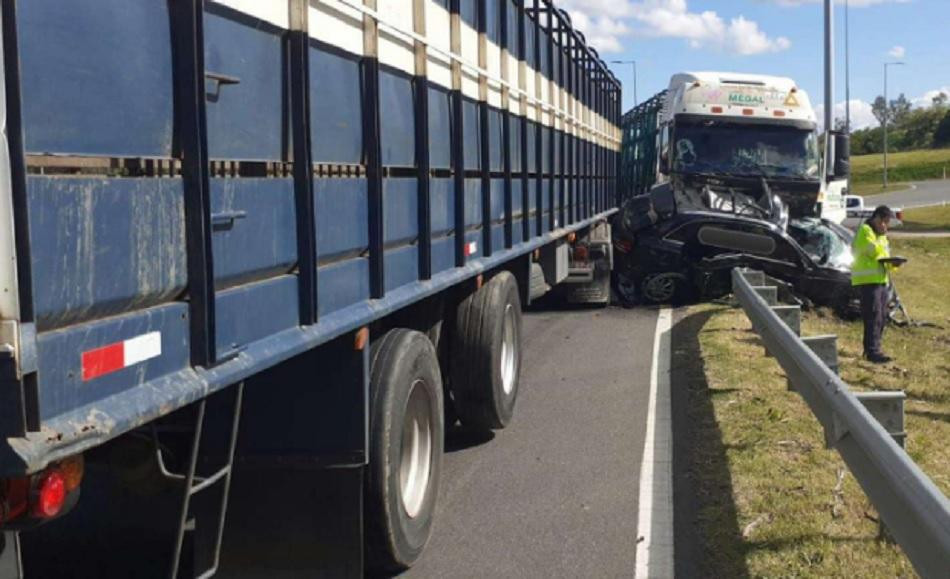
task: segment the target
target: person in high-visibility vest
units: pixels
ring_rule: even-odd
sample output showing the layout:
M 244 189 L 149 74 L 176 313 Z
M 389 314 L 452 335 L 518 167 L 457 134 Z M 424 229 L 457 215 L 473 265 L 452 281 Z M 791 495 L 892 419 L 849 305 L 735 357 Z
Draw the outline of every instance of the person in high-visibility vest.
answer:
M 857 231 L 852 244 L 853 261 L 852 268 L 852 285 L 860 289 L 861 314 L 864 324 L 864 338 L 863 342 L 865 358 L 874 363 L 886 363 L 892 360 L 882 352 L 881 345 L 883 331 L 887 321 L 889 272 L 894 269 L 894 265 L 882 261 L 891 257 L 888 240 L 886 236 L 894 212 L 888 207 L 883 205 L 876 208 L 868 221 L 861 225 Z

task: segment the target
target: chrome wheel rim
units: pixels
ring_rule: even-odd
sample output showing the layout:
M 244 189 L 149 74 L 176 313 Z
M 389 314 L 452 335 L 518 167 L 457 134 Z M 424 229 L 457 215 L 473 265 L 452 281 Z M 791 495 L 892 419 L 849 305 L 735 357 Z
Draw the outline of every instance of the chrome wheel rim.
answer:
M 401 457 L 399 474 L 402 504 L 408 516 L 413 519 L 420 513 L 428 490 L 432 458 L 433 438 L 433 427 L 431 413 L 431 401 L 426 386 L 420 379 L 413 383 L 407 403 L 402 435 Z
M 506 307 L 503 320 L 503 337 L 500 364 L 501 364 L 501 375 L 503 388 L 505 395 L 510 395 L 514 389 L 517 367 L 516 356 L 517 348 L 515 326 L 516 322 L 515 317 L 515 313 L 513 305 L 509 304 Z

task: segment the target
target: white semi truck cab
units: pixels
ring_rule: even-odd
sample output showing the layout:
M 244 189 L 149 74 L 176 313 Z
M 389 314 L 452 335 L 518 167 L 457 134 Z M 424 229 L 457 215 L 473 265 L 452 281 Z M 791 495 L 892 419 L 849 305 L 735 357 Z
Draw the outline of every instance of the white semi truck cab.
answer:
M 835 167 L 826 170 L 819 148 L 816 115 L 808 95 L 791 78 L 720 72 L 677 73 L 671 79 L 658 120 L 658 183 L 671 182 L 679 205 L 730 211 L 780 221 L 792 216 L 820 216 L 839 223 L 845 219 L 844 195 L 847 188 L 848 148 L 843 139 L 837 139 Z

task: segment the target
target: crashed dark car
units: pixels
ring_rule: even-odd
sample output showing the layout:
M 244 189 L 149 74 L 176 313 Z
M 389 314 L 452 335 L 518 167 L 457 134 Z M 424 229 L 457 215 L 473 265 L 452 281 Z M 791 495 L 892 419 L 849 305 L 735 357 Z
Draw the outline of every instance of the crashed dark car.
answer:
M 757 269 L 786 284 L 786 289 L 802 302 L 831 307 L 840 315 L 850 318 L 857 314 L 859 306 L 857 293 L 853 291 L 850 278 L 852 232 L 838 225 L 815 217 L 795 219 L 774 219 L 775 209 L 740 209 L 729 212 L 695 209 L 676 211 L 672 196 L 661 188 L 650 194 L 629 200 L 618 215 L 615 225 L 615 254 L 618 265 L 615 280 L 615 291 L 627 303 L 682 303 L 719 298 L 731 292 L 731 269 L 742 266 Z

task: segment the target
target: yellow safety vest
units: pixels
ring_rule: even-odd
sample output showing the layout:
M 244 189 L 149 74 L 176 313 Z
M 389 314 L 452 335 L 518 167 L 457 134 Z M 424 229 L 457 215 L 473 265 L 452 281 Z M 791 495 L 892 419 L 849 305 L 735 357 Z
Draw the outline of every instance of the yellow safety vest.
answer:
M 869 224 L 863 224 L 856 233 L 852 246 L 854 260 L 851 274 L 853 286 L 876 284 L 886 285 L 889 281 L 888 271 L 890 267 L 879 262 L 880 259 L 890 257 L 888 241 L 886 235 L 877 235 Z

